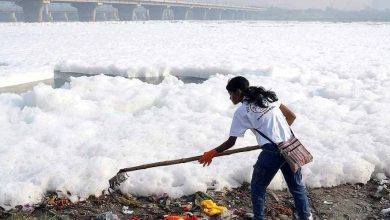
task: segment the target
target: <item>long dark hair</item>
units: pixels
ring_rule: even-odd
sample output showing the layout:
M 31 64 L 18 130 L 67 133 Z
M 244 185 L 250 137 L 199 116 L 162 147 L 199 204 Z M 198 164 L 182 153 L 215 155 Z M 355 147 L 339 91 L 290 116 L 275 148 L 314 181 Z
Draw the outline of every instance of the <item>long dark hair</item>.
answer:
M 270 90 L 266 90 L 262 87 L 249 86 L 249 82 L 246 78 L 241 76 L 237 76 L 229 80 L 227 85 L 226 88 L 229 92 L 235 92 L 239 91 L 243 94 L 244 98 L 243 100 L 256 105 L 262 108 L 264 108 L 268 107 L 267 103 L 269 102 L 273 102 L 278 101 L 278 97 L 277 97 L 275 92 Z

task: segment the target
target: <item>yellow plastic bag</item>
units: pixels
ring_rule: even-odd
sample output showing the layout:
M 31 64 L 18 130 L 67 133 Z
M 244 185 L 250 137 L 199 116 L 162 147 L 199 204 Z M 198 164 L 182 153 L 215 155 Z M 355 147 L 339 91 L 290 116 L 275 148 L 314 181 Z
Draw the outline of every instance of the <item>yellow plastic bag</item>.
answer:
M 204 213 L 209 216 L 212 216 L 220 214 L 227 210 L 227 208 L 223 206 L 219 206 L 216 204 L 211 200 L 203 200 L 201 203 L 203 210 Z

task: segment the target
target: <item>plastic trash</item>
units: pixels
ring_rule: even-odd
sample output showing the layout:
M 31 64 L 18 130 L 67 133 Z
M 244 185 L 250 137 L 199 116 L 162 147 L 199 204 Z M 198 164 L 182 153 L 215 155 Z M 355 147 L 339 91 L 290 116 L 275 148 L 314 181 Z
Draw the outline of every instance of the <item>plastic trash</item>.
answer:
M 163 219 L 166 220 L 185 220 L 185 216 L 169 215 L 171 216 L 167 216 Z
M 382 215 L 386 216 L 390 216 L 390 208 L 385 209 L 381 210 Z
M 331 201 L 324 201 L 323 203 L 327 205 L 332 205 L 334 203 Z
M 112 213 L 112 211 L 107 211 L 109 212 L 106 212 L 96 217 L 95 220 L 120 220 L 120 219 L 117 215 Z
M 24 205 L 21 209 L 21 212 L 26 214 L 30 214 L 34 212 L 35 210 L 35 206 L 30 204 L 28 204 Z
M 201 203 L 203 212 L 207 215 L 210 216 L 212 216 L 220 214 L 228 210 L 227 209 L 227 208 L 223 206 L 219 206 L 211 200 L 203 200 Z
M 55 196 L 55 197 L 52 198 L 47 201 L 47 204 L 50 206 L 54 206 L 55 209 L 63 209 L 72 204 L 70 200 L 68 198 L 64 197 L 59 198 Z
M 134 211 L 128 208 L 130 207 L 127 206 L 123 206 L 122 209 L 122 213 L 125 214 L 129 214 L 129 215 L 134 213 Z
M 271 209 L 275 211 L 276 213 L 289 216 L 289 217 L 293 215 L 293 210 L 291 208 L 282 206 L 277 204 L 272 204 L 271 207 Z
M 197 216 L 192 214 L 193 213 L 188 212 L 187 211 L 186 216 L 173 215 L 165 216 L 164 220 L 198 220 Z
M 189 212 L 193 209 L 191 208 L 193 208 L 192 203 L 188 203 L 190 204 L 183 205 L 180 207 L 184 210 L 182 211 Z

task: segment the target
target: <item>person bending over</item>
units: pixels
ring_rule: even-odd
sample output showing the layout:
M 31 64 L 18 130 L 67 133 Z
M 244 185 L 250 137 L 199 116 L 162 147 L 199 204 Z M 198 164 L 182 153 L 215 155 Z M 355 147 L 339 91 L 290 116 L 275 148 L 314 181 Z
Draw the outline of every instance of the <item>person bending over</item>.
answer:
M 255 135 L 258 143 L 263 149 L 260 154 L 256 163 L 255 163 L 251 181 L 251 197 L 253 208 L 254 220 L 265 220 L 264 210 L 266 190 L 271 181 L 280 168 L 290 191 L 294 199 L 296 212 L 299 218 L 303 220 L 308 220 L 313 219 L 311 213 L 305 188 L 302 182 L 302 178 L 301 169 L 294 173 L 278 150 L 277 146 L 270 142 L 255 131 L 256 128 L 268 137 L 275 143 L 279 143 L 289 140 L 293 135 L 290 128 L 296 117 L 294 113 L 279 101 L 275 92 L 259 87 L 249 86 L 249 81 L 240 75 L 229 80 L 226 88 L 234 105 L 242 103 L 237 109 L 234 114 L 230 130 L 230 137 L 218 147 L 207 152 L 199 159 L 199 163 L 209 166 L 215 156 L 230 148 L 235 144 L 237 137 L 243 137 L 247 129 L 251 129 Z

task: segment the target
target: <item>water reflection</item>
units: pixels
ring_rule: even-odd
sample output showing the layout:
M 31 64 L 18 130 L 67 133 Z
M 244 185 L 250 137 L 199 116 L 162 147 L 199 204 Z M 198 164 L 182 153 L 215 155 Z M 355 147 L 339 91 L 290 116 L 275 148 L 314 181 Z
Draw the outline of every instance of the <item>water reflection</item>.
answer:
M 94 76 L 100 74 L 88 74 L 72 72 L 63 72 L 55 71 L 54 74 L 54 79 L 53 88 L 59 88 L 65 84 L 66 82 L 70 82 L 71 81 L 71 77 L 80 77 L 85 76 L 89 77 Z M 157 85 L 163 81 L 165 77 L 163 76 L 160 76 L 156 77 L 124 77 L 129 79 L 133 78 L 138 79 L 144 82 Z M 201 83 L 208 79 L 207 78 L 191 76 L 174 76 L 176 77 L 180 80 L 185 83 Z M 105 74 L 105 75 L 115 77 L 123 77 L 121 76 L 113 75 L 109 74 Z
M 64 72 L 54 71 L 54 79 L 49 79 L 31 82 L 10 86 L 4 87 L 0 87 L 0 93 L 22 93 L 32 89 L 32 88 L 40 83 L 42 83 L 50 85 L 54 88 L 59 88 L 63 86 L 66 82 L 70 82 L 72 77 L 80 77 L 84 76 L 89 77 L 94 76 L 100 74 L 89 74 L 70 72 Z M 202 83 L 208 79 L 204 77 L 188 76 L 175 76 L 180 80 L 185 83 Z M 124 77 L 130 79 L 135 78 L 147 83 L 154 84 L 156 85 L 160 83 L 164 80 L 164 76 L 157 77 Z M 123 77 L 115 75 L 105 74 L 106 75 L 114 77 Z

